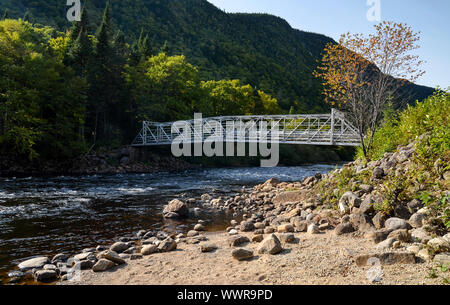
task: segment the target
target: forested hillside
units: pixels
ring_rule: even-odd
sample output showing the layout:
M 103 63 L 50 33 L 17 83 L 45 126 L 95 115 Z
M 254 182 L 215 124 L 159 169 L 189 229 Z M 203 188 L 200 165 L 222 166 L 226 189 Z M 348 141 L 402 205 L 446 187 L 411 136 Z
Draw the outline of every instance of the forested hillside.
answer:
M 66 1 L 57 0 L 39 1 L 24 0 L 18 1 L 0 0 L 0 49 L 0 148 L 3 158 L 11 156 L 32 160 L 65 160 L 74 158 L 96 147 L 117 147 L 131 142 L 139 129 L 141 120 L 166 121 L 191 118 L 194 112 L 202 112 L 204 116 L 321 112 L 329 110 L 321 95 L 321 83 L 312 76 L 324 46 L 333 40 L 322 35 L 303 32 L 291 28 L 287 22 L 280 18 L 263 14 L 226 14 L 204 0 L 175 0 L 169 1 L 151 0 L 121 1 L 89 0 L 83 10 L 81 21 L 71 24 L 66 19 Z M 422 99 L 432 93 L 433 89 L 410 84 L 407 89 L 412 93 L 409 100 Z
M 250 84 L 258 89 L 270 94 L 277 99 L 281 108 L 288 112 L 293 105 L 296 112 L 318 112 L 328 107 L 322 102 L 319 82 L 311 76 L 325 44 L 334 40 L 323 35 L 304 32 L 294 29 L 283 19 L 265 14 L 226 14 L 205 0 L 110 0 L 114 31 L 120 29 L 130 43 L 138 38 L 143 29 L 144 35 L 149 35 L 149 43 L 154 53 L 166 44 L 169 54 L 185 55 L 188 61 L 199 68 L 199 77 L 203 80 L 238 79 L 245 84 Z M 71 25 L 66 19 L 66 0 L 0 0 L 0 10 L 8 9 L 8 16 L 14 18 L 21 18 L 26 15 L 31 21 L 51 26 L 61 30 L 69 29 Z M 106 0 L 88 0 L 81 3 L 87 5 L 91 33 L 99 27 Z M 412 100 L 424 98 L 433 93 L 430 88 L 414 86 Z

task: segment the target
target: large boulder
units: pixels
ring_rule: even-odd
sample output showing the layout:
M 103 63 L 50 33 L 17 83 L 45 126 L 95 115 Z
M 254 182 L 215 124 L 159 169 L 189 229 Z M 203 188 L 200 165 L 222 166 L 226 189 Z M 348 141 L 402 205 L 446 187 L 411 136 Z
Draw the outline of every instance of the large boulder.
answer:
M 361 199 L 355 194 L 354 193 L 349 191 L 349 192 L 344 193 L 344 194 L 339 201 L 340 205 L 341 203 L 341 202 L 345 204 L 349 207 L 351 208 L 354 207 L 359 207 L 361 203 Z
M 161 242 L 158 246 L 159 251 L 162 252 L 168 252 L 173 251 L 177 248 L 177 244 L 172 238 L 168 237 L 168 238 Z
M 232 247 L 238 247 L 242 245 L 250 242 L 249 238 L 248 238 L 244 236 L 238 235 L 234 235 L 228 239 L 228 244 Z
M 234 249 L 232 252 L 232 257 L 240 261 L 249 259 L 253 257 L 253 251 L 241 248 L 237 249 Z
M 400 218 L 392 217 L 385 221 L 385 228 L 391 229 L 392 230 L 405 229 L 409 229 L 410 227 L 410 226 L 406 220 Z
M 180 200 L 176 199 L 170 201 L 166 207 L 164 208 L 163 213 L 164 217 L 169 218 L 175 218 L 179 217 L 182 218 L 187 216 L 189 211 L 189 210 L 186 204 Z
M 93 271 L 96 272 L 102 272 L 110 269 L 114 267 L 115 265 L 115 263 L 107 259 L 100 259 L 92 268 Z
M 40 269 L 45 265 L 49 263 L 50 263 L 50 261 L 48 257 L 35 257 L 37 258 L 30 259 L 23 262 L 18 265 L 19 269 L 22 271 L 27 271 L 33 269 Z
M 120 265 L 125 264 L 125 260 L 119 256 L 119 254 L 113 251 L 109 250 L 110 251 L 106 251 L 100 255 L 100 257 L 111 261 L 116 264 Z
M 272 235 L 267 236 L 260 244 L 257 250 L 258 253 L 263 254 L 269 254 L 274 255 L 282 251 L 282 247 L 280 241 L 275 234 L 270 234 Z
M 56 280 L 58 275 L 56 271 L 54 270 L 39 270 L 34 273 L 34 277 L 36 281 L 41 282 L 50 282 Z
M 150 244 L 152 245 L 147 245 L 143 246 L 140 252 L 143 255 L 149 255 L 158 252 L 158 247 L 156 245 Z
M 334 232 L 335 232 L 336 235 L 341 235 L 351 233 L 355 231 L 355 230 L 352 224 L 350 223 L 344 223 L 340 224 L 336 227 Z
M 121 253 L 128 249 L 129 247 L 126 243 L 122 242 L 115 242 L 110 248 L 110 250 L 115 252 L 117 253 Z

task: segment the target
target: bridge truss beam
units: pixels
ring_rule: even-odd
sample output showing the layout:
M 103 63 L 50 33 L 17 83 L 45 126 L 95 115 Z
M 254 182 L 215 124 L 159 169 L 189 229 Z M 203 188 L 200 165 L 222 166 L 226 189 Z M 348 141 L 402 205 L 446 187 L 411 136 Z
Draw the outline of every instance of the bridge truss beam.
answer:
M 259 143 L 264 142 L 271 143 L 275 141 L 280 144 L 328 145 L 347 146 L 360 146 L 360 138 L 356 128 L 346 120 L 345 114 L 333 108 L 331 114 L 285 115 L 239 116 L 214 117 L 180 122 L 159 123 L 144 121 L 142 129 L 133 142 L 131 146 L 148 146 L 171 145 L 175 139 L 181 140 L 186 144 L 202 143 L 206 141 L 216 141 L 240 143 Z M 278 129 L 277 137 L 273 139 L 270 131 L 274 128 Z M 261 127 L 267 125 L 267 130 Z

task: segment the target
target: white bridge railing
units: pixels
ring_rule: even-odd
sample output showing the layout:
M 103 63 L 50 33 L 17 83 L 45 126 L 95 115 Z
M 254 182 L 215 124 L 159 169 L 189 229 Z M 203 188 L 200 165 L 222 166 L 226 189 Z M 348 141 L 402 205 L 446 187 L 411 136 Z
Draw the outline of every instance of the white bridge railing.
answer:
M 190 129 L 186 132 L 185 128 L 177 128 L 177 122 L 159 123 L 144 121 L 142 129 L 133 142 L 131 146 L 148 146 L 171 145 L 175 139 L 182 139 L 184 143 L 200 143 L 213 138 L 217 141 L 241 143 L 268 142 L 272 141 L 270 130 L 275 127 L 278 129 L 276 141 L 281 144 L 327 145 L 350 146 L 360 146 L 360 139 L 356 128 L 345 119 L 345 114 L 333 108 L 331 114 L 280 115 L 244 116 L 233 116 L 205 118 L 198 120 L 183 121 L 184 126 Z M 231 126 L 246 126 L 244 133 L 236 131 L 240 128 L 228 128 Z M 260 129 L 263 125 L 267 126 L 267 130 Z

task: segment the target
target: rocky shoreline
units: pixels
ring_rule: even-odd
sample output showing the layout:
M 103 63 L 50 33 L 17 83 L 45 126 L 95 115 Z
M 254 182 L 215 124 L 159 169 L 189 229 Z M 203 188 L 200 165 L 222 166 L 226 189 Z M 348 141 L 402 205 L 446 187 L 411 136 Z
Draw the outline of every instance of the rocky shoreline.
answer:
M 9 177 L 20 176 L 18 177 L 39 176 L 76 175 L 111 174 L 140 173 L 149 173 L 161 171 L 177 171 L 200 167 L 174 157 L 155 152 L 142 152 L 137 149 L 130 147 L 123 147 L 113 150 L 106 150 L 94 151 L 75 159 L 62 162 L 56 161 L 32 162 L 11 157 L 0 157 L 0 176 Z
M 123 237 L 107 247 L 99 245 L 72 256 L 59 254 L 52 258 L 40 257 L 20 263 L 17 274 L 11 274 L 14 283 L 26 274 L 33 275 L 36 281 L 49 282 L 96 284 L 123 283 L 115 280 L 114 273 L 127 273 L 128 278 L 135 276 L 137 282 L 146 277 L 145 266 L 137 271 L 133 269 L 137 261 L 151 262 L 153 257 L 164 258 L 168 264 L 175 263 L 174 259 L 190 260 L 189 253 L 215 253 L 230 266 L 244 262 L 250 267 L 260 268 L 258 261 L 270 261 L 281 255 L 294 261 L 303 255 L 326 255 L 327 251 L 339 251 L 342 262 L 339 270 L 350 270 L 359 276 L 360 284 L 375 283 L 384 283 L 383 278 L 387 269 L 396 274 L 392 283 L 423 283 L 426 277 L 425 270 L 434 270 L 432 266 L 450 266 L 450 235 L 426 204 L 417 198 L 403 204 L 399 204 L 388 214 L 379 208 L 384 201 L 381 190 L 384 186 L 384 178 L 389 172 L 401 175 L 411 166 L 411 156 L 415 153 L 414 146 L 400 148 L 395 154 L 386 154 L 382 160 L 366 164 L 353 162 L 326 175 L 317 174 L 295 183 L 287 183 L 272 179 L 251 189 L 243 188 L 241 193 L 235 196 L 224 196 L 204 194 L 197 198 L 178 198 L 168 203 L 163 212 L 165 219 L 188 217 L 193 210 L 206 208 L 232 211 L 234 218 L 225 232 L 212 235 L 206 232 L 208 221 L 201 221 L 181 232 L 142 230 L 129 237 Z M 348 171 L 352 173 L 345 182 L 352 190 L 340 195 L 338 189 L 330 189 L 333 182 Z M 337 202 L 328 201 L 323 195 L 324 188 L 339 198 Z M 303 244 L 312 240 L 321 243 L 315 247 L 305 248 Z M 432 283 L 439 284 L 438 280 L 448 281 L 448 274 L 437 276 Z M 444 173 L 440 178 L 444 185 L 448 185 L 448 173 Z M 108 270 L 108 277 L 102 278 L 93 276 Z M 357 180 L 362 172 L 370 184 Z M 82 275 L 79 282 L 67 281 L 78 275 Z M 408 270 L 409 280 L 404 279 L 402 270 Z M 359 272 L 368 268 L 365 280 Z M 327 277 L 322 283 L 334 282 Z M 195 258 L 201 264 L 202 259 L 196 254 Z M 239 283 L 230 279 L 228 284 Z

